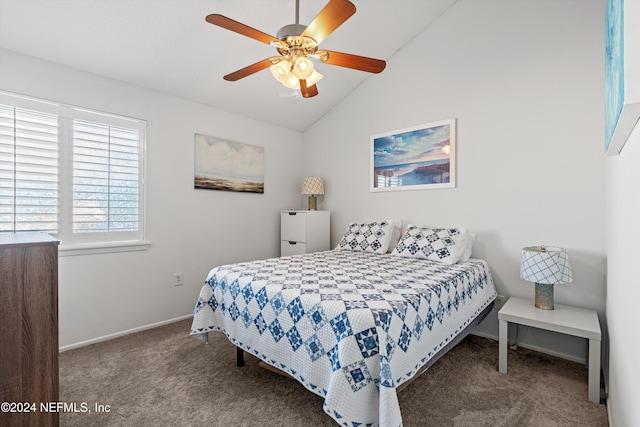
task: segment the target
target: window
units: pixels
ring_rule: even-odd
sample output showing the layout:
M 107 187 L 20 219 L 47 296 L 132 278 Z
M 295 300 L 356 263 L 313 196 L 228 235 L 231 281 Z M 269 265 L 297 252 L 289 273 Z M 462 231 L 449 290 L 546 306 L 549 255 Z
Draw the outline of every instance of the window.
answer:
M 44 231 L 55 235 L 64 245 L 114 245 L 114 242 L 140 242 L 144 240 L 144 153 L 146 126 L 144 121 L 24 97 L 0 91 L 0 231 Z

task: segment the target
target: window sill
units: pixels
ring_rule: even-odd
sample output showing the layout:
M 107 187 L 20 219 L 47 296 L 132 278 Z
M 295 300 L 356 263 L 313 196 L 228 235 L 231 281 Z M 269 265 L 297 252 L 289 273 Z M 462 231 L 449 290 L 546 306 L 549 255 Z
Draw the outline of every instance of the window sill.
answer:
M 61 244 L 59 247 L 59 257 L 85 255 L 113 253 L 139 251 L 147 251 L 151 244 L 149 241 L 121 241 L 119 242 L 109 242 L 67 245 Z

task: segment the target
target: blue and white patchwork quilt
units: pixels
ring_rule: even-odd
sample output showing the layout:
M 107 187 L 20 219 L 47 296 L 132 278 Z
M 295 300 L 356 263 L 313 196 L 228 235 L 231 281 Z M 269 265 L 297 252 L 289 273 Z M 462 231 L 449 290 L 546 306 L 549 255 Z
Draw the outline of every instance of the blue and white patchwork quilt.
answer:
M 232 343 L 295 378 L 309 390 L 324 397 L 324 411 L 342 426 L 402 426 L 402 420 L 395 388 L 409 379 L 440 350 L 448 344 L 494 300 L 497 294 L 486 261 L 473 259 L 453 265 L 392 255 L 341 250 L 323 252 L 222 266 L 212 269 L 197 299 L 191 333 L 196 336 L 212 331 L 223 331 Z

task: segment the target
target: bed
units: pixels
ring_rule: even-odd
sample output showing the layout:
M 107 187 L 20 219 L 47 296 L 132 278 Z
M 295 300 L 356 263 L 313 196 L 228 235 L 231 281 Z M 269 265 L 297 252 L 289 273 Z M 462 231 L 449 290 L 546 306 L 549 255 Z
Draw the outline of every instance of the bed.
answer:
M 201 338 L 213 331 L 223 332 L 235 346 L 293 377 L 308 389 L 324 398 L 324 411 L 340 425 L 402 426 L 402 420 L 397 395 L 399 389 L 463 338 L 490 310 L 497 295 L 486 260 L 472 259 L 450 263 L 401 255 L 398 246 L 415 241 L 403 237 L 391 253 L 383 246 L 374 245 L 377 251 L 345 250 L 340 245 L 334 250 L 220 266 L 211 270 L 196 302 L 191 334 Z

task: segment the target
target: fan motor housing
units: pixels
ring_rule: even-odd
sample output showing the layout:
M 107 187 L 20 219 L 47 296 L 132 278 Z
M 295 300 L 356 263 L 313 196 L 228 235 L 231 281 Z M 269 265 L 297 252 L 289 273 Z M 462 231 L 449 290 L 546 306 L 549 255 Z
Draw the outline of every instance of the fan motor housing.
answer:
M 285 39 L 289 36 L 298 36 L 302 34 L 307 27 L 306 25 L 296 24 L 291 24 L 283 27 L 277 32 L 277 38 L 281 40 Z

